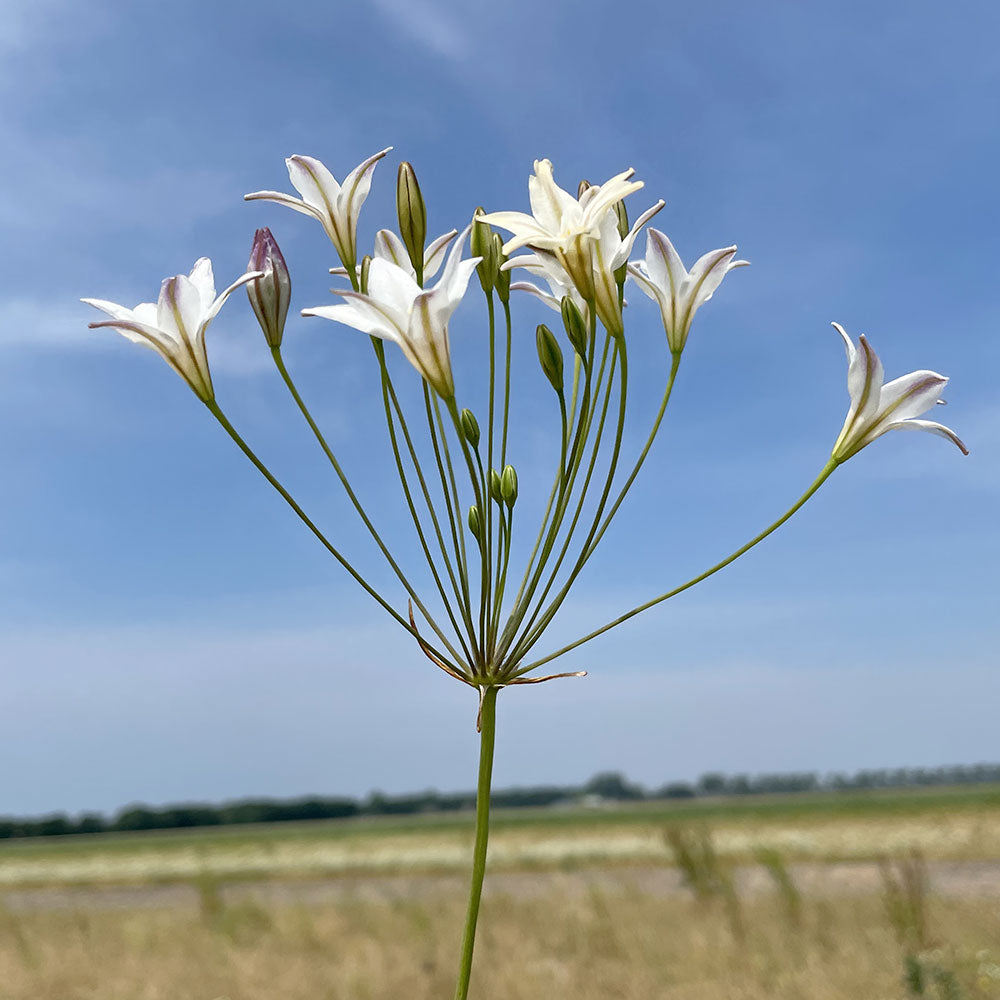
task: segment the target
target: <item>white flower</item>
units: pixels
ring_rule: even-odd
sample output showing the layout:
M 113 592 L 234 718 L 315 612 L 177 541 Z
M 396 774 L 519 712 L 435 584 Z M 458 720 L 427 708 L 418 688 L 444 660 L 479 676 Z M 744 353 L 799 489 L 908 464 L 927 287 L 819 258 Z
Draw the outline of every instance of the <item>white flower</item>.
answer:
M 215 398 L 205 347 L 205 332 L 210 322 L 217 314 L 226 300 L 236 288 L 261 276 L 262 272 L 254 271 L 244 274 L 216 297 L 211 260 L 203 257 L 196 262 L 189 275 L 177 275 L 163 281 L 157 303 L 140 303 L 133 310 L 105 300 L 86 298 L 80 300 L 114 317 L 110 320 L 88 324 L 90 328 L 112 327 L 128 339 L 153 349 L 164 358 L 205 403 Z
M 390 230 L 382 229 L 376 235 L 374 244 L 373 259 L 382 259 L 394 264 L 408 272 L 416 280 L 416 273 L 402 240 Z M 434 240 L 425 248 L 423 262 L 423 276 L 425 280 L 434 276 L 440 268 L 445 258 L 448 245 L 458 235 L 458 231 L 453 229 Z M 330 273 L 339 276 L 346 276 L 348 272 L 346 267 L 330 268 Z M 360 276 L 360 264 L 356 269 L 356 274 Z
M 642 182 L 630 181 L 634 172 L 631 168 L 611 178 L 603 184 L 587 187 L 577 199 L 554 182 L 551 161 L 545 159 L 534 162 L 534 175 L 529 178 L 529 192 L 532 214 L 504 211 L 485 214 L 480 220 L 509 230 L 514 235 L 502 247 L 506 255 L 522 247 L 530 247 L 536 255 L 550 258 L 561 267 L 585 300 L 597 299 L 602 313 L 610 300 L 606 288 L 601 288 L 605 271 L 610 274 L 627 259 L 628 249 L 621 253 L 622 241 L 617 232 L 617 217 L 613 210 L 614 204 L 643 186 Z M 660 208 L 661 204 L 645 214 L 626 240 L 629 250 L 640 226 Z M 619 246 L 605 248 L 605 237 L 610 232 L 609 225 L 614 227 Z M 508 261 L 506 267 L 523 266 L 531 258 L 521 258 L 522 263 Z M 595 262 L 595 252 L 602 258 Z
M 592 241 L 590 258 L 591 268 L 591 283 L 598 317 L 609 332 L 616 335 L 623 333 L 623 327 L 617 281 L 614 273 L 626 263 L 635 241 L 642 227 L 665 205 L 662 199 L 640 216 L 623 239 L 620 233 L 617 214 L 609 209 L 599 224 L 598 238 Z M 569 293 L 583 314 L 587 316 L 587 305 L 571 277 L 556 259 L 544 253 L 513 257 L 502 266 L 505 271 L 517 266 L 535 272 L 545 279 L 550 289 L 551 295 L 527 282 L 515 282 L 511 287 L 530 292 L 557 310 L 561 309 L 561 298 Z
M 885 384 L 883 366 L 864 335 L 860 336 L 860 352 L 855 346 L 843 327 L 834 322 L 834 327 L 844 340 L 848 361 L 848 387 L 851 403 L 844 425 L 832 451 L 832 457 L 839 462 L 845 461 L 880 436 L 890 430 L 925 430 L 951 440 L 966 455 L 969 450 L 952 430 L 936 422 L 913 419 L 938 404 L 942 404 L 941 394 L 949 379 L 933 371 L 923 370 L 905 375 Z
M 672 244 L 665 234 L 652 228 L 648 231 L 645 261 L 629 264 L 629 272 L 644 293 L 658 303 L 671 352 L 678 353 L 684 348 L 695 312 L 702 304 L 710 299 L 727 273 L 734 268 L 747 265 L 748 261 L 734 260 L 737 248 L 733 246 L 713 251 L 702 256 L 688 272 Z
M 317 316 L 341 322 L 370 335 L 396 342 L 424 379 L 445 399 L 450 399 L 454 394 L 447 323 L 463 297 L 470 278 L 481 258 L 461 259 L 463 247 L 471 227 L 467 227 L 460 235 L 450 252 L 438 282 L 427 291 L 419 287 L 410 270 L 381 257 L 374 258 L 369 269 L 367 294 L 346 290 L 335 292 L 349 301 L 340 304 L 303 310 L 304 316 Z
M 356 243 L 357 223 L 361 208 L 370 190 L 372 174 L 376 164 L 393 147 L 388 147 L 367 159 L 352 171 L 340 185 L 323 163 L 313 157 L 294 155 L 285 160 L 292 186 L 302 195 L 301 199 L 284 193 L 272 191 L 260 191 L 244 195 L 245 200 L 267 200 L 276 202 L 318 219 L 335 247 L 345 267 L 353 269 L 357 261 Z

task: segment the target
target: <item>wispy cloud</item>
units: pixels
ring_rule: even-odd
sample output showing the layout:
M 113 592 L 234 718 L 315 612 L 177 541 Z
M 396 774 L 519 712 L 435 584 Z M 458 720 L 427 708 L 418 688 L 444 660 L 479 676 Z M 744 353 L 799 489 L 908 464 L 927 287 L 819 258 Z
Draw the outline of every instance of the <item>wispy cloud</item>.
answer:
M 447 59 L 455 63 L 465 63 L 472 53 L 472 45 L 461 23 L 449 12 L 426 0 L 375 0 L 375 6 L 387 22 L 396 30 L 419 44 L 433 54 Z

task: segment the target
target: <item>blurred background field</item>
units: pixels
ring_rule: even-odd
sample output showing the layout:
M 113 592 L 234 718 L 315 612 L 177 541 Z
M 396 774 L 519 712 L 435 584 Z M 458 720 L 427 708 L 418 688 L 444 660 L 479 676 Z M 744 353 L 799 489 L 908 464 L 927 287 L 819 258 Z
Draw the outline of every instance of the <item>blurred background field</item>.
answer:
M 474 991 L 480 997 L 536 997 L 795 998 L 1000 998 L 1000 788 L 974 787 L 534 810 L 499 811 L 493 843 Z M 461 925 L 472 830 L 469 816 L 458 814 L 7 841 L 0 849 L 0 995 L 6 1000 L 262 999 L 443 997 L 453 988 L 455 940 Z

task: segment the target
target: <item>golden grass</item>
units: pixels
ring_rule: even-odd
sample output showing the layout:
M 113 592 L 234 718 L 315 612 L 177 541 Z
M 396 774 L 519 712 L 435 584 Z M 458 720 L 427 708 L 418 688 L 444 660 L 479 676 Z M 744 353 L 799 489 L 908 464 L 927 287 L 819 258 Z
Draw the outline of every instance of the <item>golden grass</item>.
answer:
M 0 911 L 0 996 L 5 1000 L 437 1000 L 450 997 L 465 895 L 459 879 L 425 880 L 422 890 L 379 899 L 360 891 L 315 906 L 204 884 L 177 905 L 155 909 L 66 909 L 28 912 Z M 632 1000 L 904 1000 L 903 953 L 878 893 L 806 895 L 796 917 L 771 892 L 744 893 L 741 904 L 743 936 L 735 935 L 732 914 L 723 906 L 647 887 L 621 870 L 594 880 L 575 875 L 538 875 L 501 883 L 484 901 L 472 996 L 483 1000 Z M 1000 998 L 1000 907 L 995 899 L 931 898 L 928 917 L 931 951 L 923 953 L 926 965 L 953 973 L 966 1000 Z
M 191 880 L 206 876 L 220 878 L 312 877 L 330 875 L 424 871 L 466 871 L 472 843 L 471 817 L 457 825 L 414 822 L 402 830 L 376 825 L 325 824 L 309 827 L 270 828 L 86 838 L 0 845 L 0 889 L 29 885 L 112 884 Z M 958 807 L 903 814 L 814 813 L 719 817 L 711 821 L 716 848 L 721 857 L 749 862 L 762 849 L 778 850 L 787 860 L 860 860 L 916 848 L 931 860 L 969 860 L 1000 857 L 1000 807 Z M 494 871 L 664 862 L 663 817 L 646 818 L 640 813 L 628 818 L 582 816 L 530 822 L 504 821 L 491 837 L 490 863 Z

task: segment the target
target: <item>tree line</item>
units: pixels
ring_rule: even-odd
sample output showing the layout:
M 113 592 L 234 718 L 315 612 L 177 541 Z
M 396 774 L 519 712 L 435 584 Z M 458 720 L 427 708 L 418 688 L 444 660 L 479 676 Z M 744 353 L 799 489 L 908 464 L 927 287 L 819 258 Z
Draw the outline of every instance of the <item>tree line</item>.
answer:
M 361 816 L 385 816 L 451 812 L 475 808 L 475 792 L 445 793 L 429 791 L 392 797 L 376 791 L 364 799 L 314 796 L 287 800 L 249 799 L 220 805 L 184 804 L 159 807 L 132 804 L 110 817 L 90 812 L 74 817 L 61 813 L 32 818 L 0 818 L 0 839 L 123 832 L 351 818 Z M 650 791 L 615 772 L 600 773 L 581 786 L 540 786 L 503 789 L 493 792 L 493 805 L 500 808 L 546 807 L 600 801 L 615 802 L 789 794 L 1000 783 L 1000 764 L 980 764 L 965 766 L 860 770 L 852 774 L 805 772 L 747 775 L 710 772 L 693 782 L 670 782 Z

